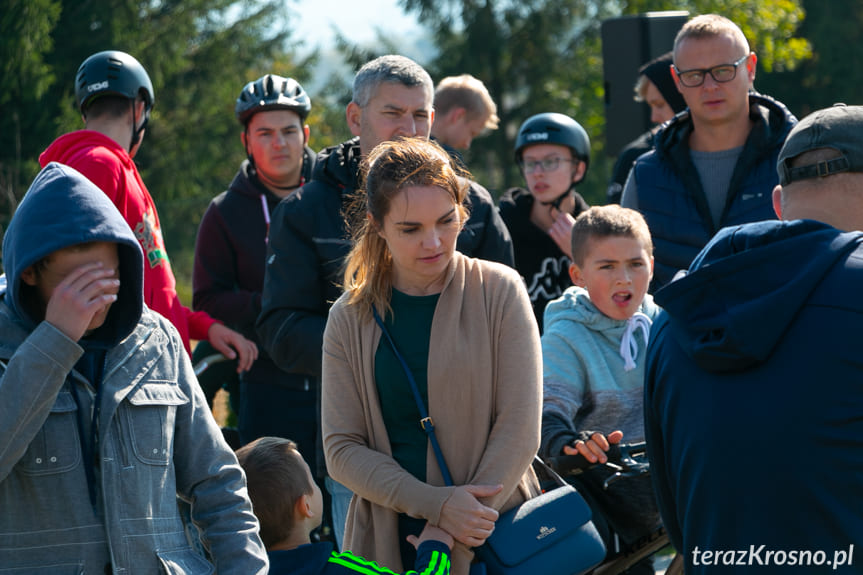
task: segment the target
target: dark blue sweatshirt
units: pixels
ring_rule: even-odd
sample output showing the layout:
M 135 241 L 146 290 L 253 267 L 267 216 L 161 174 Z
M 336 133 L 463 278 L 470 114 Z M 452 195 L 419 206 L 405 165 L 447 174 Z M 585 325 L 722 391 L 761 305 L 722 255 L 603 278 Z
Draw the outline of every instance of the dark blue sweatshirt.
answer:
M 800 220 L 789 222 L 764 222 L 722 229 L 695 259 L 686 276 L 659 290 L 654 300 L 666 310 L 653 324 L 646 368 L 645 423 L 652 475 L 663 520 L 677 549 L 686 555 L 687 573 L 796 572 L 863 572 L 863 523 L 863 354 L 859 346 L 863 309 L 860 287 L 863 283 L 863 233 L 843 233 L 818 221 Z

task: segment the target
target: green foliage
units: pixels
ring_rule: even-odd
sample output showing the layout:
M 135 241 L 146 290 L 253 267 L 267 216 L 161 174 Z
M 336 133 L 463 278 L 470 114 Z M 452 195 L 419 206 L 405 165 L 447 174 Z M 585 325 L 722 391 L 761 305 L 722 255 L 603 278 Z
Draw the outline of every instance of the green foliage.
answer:
M 857 44 L 860 40 L 863 23 L 863 0 L 850 0 L 846 2 L 825 2 L 818 0 L 802 0 L 806 15 L 798 33 L 811 43 L 813 56 L 803 61 L 795 68 L 782 73 L 769 75 L 760 81 L 759 87 L 766 92 L 781 94 L 783 102 L 800 118 L 814 110 L 832 105 L 837 102 L 860 105 L 863 101 L 858 88 L 863 82 L 863 70 L 854 56 Z
M 37 149 L 28 137 L 31 132 L 50 127 L 50 117 L 39 117 L 39 100 L 51 97 L 48 93 L 54 78 L 53 70 L 46 62 L 46 55 L 52 48 L 51 32 L 60 15 L 60 2 L 53 0 L 7 0 L 0 15 L 0 108 L 3 112 L 0 116 L 0 234 L 4 229 L 22 194 L 19 190 L 20 181 L 26 181 L 38 168 L 36 153 Z
M 693 15 L 715 13 L 727 17 L 739 26 L 750 43 L 751 49 L 757 53 L 759 66 L 766 72 L 790 70 L 795 68 L 800 61 L 812 57 L 811 44 L 806 38 L 795 37 L 795 33 L 804 19 L 804 11 L 799 0 L 763 0 L 751 1 L 729 0 L 630 0 L 624 9 L 624 14 L 635 14 L 647 11 L 670 10 L 687 10 Z

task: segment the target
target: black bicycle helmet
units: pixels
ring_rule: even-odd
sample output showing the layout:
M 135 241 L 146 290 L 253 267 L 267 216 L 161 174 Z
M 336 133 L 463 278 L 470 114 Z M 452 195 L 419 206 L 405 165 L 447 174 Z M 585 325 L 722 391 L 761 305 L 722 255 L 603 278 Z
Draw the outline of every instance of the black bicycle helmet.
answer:
M 133 100 L 140 94 L 145 103 L 146 112 L 149 113 L 154 104 L 154 93 L 151 80 L 143 66 L 132 56 L 124 52 L 111 50 L 93 54 L 82 63 L 77 72 L 75 85 L 78 108 L 83 114 L 87 105 L 96 97 L 106 95 L 119 95 Z
M 590 141 L 587 133 L 580 124 L 568 116 L 558 113 L 542 113 L 530 117 L 520 126 L 515 145 L 515 161 L 520 163 L 523 149 L 529 145 L 546 143 L 562 145 L 570 148 L 575 157 L 585 162 L 587 169 L 590 161 Z
M 262 111 L 284 109 L 297 113 L 304 122 L 311 109 L 311 103 L 309 97 L 301 85 L 294 79 L 271 74 L 266 75 L 245 85 L 236 102 L 235 113 L 239 123 L 245 125 L 254 114 Z

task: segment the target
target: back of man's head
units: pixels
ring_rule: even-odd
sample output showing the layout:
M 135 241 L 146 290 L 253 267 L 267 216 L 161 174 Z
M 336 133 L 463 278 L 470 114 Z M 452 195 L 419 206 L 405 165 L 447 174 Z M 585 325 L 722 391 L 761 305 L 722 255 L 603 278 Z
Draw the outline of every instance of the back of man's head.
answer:
M 360 108 L 364 108 L 374 96 L 377 89 L 382 83 L 394 83 L 409 87 L 421 87 L 427 92 L 428 100 L 432 101 L 434 94 L 434 86 L 431 78 L 424 68 L 409 58 L 398 55 L 386 55 L 377 58 L 363 65 L 354 77 L 352 101 L 357 104 Z
M 863 229 L 863 129 L 863 106 L 849 106 L 838 104 L 831 107 L 815 111 L 799 122 L 790 132 L 777 159 L 777 170 L 780 184 L 774 192 L 774 206 L 782 219 L 806 218 L 819 220 L 844 230 Z
M 464 74 L 457 76 L 450 76 L 441 80 L 435 89 L 434 100 L 435 113 L 439 118 L 444 116 L 451 110 L 457 108 L 463 108 L 470 119 L 485 117 L 485 129 L 493 130 L 497 129 L 499 122 L 496 105 L 483 82 L 470 74 Z
M 76 100 L 79 109 L 84 116 L 90 118 L 106 114 L 116 117 L 120 117 L 130 110 L 129 100 L 141 99 L 145 104 L 147 113 L 152 108 L 155 100 L 153 86 L 146 70 L 136 58 L 125 52 L 114 50 L 108 50 L 93 54 L 83 61 L 77 72 L 75 80 Z
M 749 44 L 741 29 L 732 21 L 722 16 L 715 14 L 698 15 L 688 21 L 680 30 L 675 38 L 673 49 L 674 60 L 676 64 L 680 52 L 680 48 L 684 41 L 690 39 L 708 39 L 723 36 L 731 36 L 738 45 L 745 49 L 745 53 L 750 53 Z
M 294 529 L 302 526 L 295 523 L 294 506 L 301 496 L 310 494 L 314 489 L 311 483 L 296 445 L 293 441 L 275 437 L 262 437 L 240 448 L 236 453 L 238 460 L 246 475 L 249 497 L 252 503 L 254 512 L 260 523 L 260 537 L 268 550 L 285 542 L 291 537 Z

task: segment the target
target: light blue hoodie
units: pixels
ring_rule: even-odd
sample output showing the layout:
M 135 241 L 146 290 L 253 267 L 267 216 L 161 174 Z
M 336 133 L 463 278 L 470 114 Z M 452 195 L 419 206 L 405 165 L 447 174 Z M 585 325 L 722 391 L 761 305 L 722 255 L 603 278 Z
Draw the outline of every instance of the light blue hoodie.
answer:
M 624 433 L 623 442 L 644 441 L 643 394 L 646 350 L 651 321 L 661 312 L 648 294 L 637 311 L 629 320 L 616 320 L 605 315 L 594 305 L 585 289 L 575 286 L 567 289 L 561 297 L 549 303 L 545 312 L 545 330 L 541 338 L 543 361 L 543 402 L 541 455 L 560 455 L 564 445 L 572 443 L 579 431 L 599 431 L 606 434 L 619 429 Z M 614 471 L 604 467 L 589 469 L 575 481 L 579 489 L 591 495 L 594 512 L 600 513 L 626 543 L 631 543 L 659 527 L 659 517 L 649 475 L 622 480 L 605 489 L 601 485 Z
M 651 323 L 660 311 L 648 293 L 634 316 L 628 320 L 616 320 L 605 315 L 595 306 L 584 288 L 574 286 L 567 289 L 561 297 L 549 303 L 545 312 L 545 331 L 542 337 L 543 373 L 543 416 L 554 414 L 573 426 L 572 431 L 592 430 L 607 433 L 617 429 L 623 430 L 625 443 L 644 440 L 643 412 L 643 386 L 644 362 L 648 333 L 637 327 L 636 317 L 645 316 Z M 630 369 L 626 369 L 627 362 L 620 347 L 629 325 L 631 334 L 630 341 L 636 352 L 631 354 Z M 549 446 L 549 451 L 558 454 L 562 444 Z M 548 438 L 543 436 L 543 445 Z

